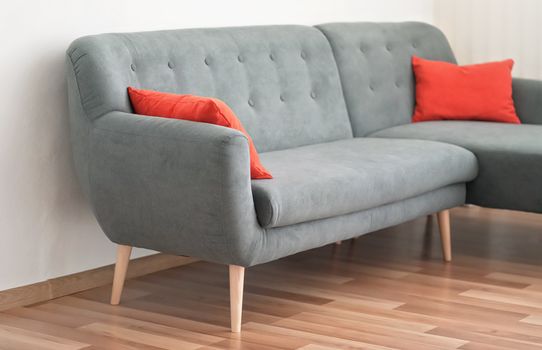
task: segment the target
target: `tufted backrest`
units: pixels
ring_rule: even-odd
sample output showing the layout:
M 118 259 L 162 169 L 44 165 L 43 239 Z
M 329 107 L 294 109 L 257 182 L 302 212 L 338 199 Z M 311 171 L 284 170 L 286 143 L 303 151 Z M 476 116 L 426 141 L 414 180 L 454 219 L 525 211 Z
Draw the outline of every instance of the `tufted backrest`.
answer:
M 392 126 L 409 123 L 413 113 L 415 101 L 414 92 L 414 81 L 411 65 L 411 56 L 415 55 L 429 59 L 456 62 L 448 42 L 444 35 L 436 28 L 427 24 L 409 22 L 407 23 L 340 23 L 326 24 L 317 26 L 327 37 L 332 47 L 340 74 L 344 93 L 355 137 L 364 136 L 372 132 Z
M 232 108 L 251 135 L 259 151 L 268 151 L 353 137 L 338 72 L 330 45 L 323 34 L 318 29 L 302 26 L 260 26 L 255 27 L 177 30 L 120 34 L 103 34 L 77 39 L 68 50 L 68 60 L 72 64 L 79 91 L 82 109 L 90 121 L 114 110 L 132 112 L 126 90 L 127 86 L 175 93 L 187 93 L 220 98 Z

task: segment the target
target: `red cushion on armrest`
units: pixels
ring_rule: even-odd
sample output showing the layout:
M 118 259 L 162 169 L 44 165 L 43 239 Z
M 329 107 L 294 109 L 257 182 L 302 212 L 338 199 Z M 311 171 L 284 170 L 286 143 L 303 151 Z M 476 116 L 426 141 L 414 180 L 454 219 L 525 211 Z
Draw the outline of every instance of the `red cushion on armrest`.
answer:
M 191 95 L 184 95 L 137 89 L 128 86 L 129 97 L 136 114 L 167 118 L 180 119 L 199 122 L 214 124 L 235 129 L 240 131 L 248 138 L 250 154 L 250 170 L 252 179 L 268 179 L 272 178 L 271 174 L 267 171 L 261 163 L 256 149 L 251 138 L 237 117 L 227 104 L 218 99 Z

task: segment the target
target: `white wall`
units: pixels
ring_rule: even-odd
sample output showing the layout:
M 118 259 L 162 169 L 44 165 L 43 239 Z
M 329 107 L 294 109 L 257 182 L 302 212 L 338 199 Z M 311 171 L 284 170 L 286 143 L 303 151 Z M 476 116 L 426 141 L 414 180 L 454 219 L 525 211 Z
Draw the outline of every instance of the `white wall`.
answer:
M 79 190 L 71 163 L 63 60 L 64 51 L 72 40 L 82 35 L 113 31 L 134 31 L 170 28 L 285 23 L 312 24 L 330 21 L 388 21 L 417 20 L 431 22 L 433 15 L 432 0 L 269 0 L 265 1 L 233 0 L 182 1 L 178 0 L 55 0 L 49 1 L 30 0 L 3 2 L 0 15 L 0 40 L 2 48 L 0 56 L 0 108 L 2 112 L 0 120 L 0 290 L 28 284 L 108 264 L 114 262 L 114 247 L 101 232 Z M 140 256 L 147 252 L 139 251 L 135 255 Z
M 443 30 L 449 39 L 460 64 L 476 63 L 507 58 L 513 58 L 516 63 L 513 72 L 514 76 L 542 79 L 542 0 L 435 0 L 435 24 Z

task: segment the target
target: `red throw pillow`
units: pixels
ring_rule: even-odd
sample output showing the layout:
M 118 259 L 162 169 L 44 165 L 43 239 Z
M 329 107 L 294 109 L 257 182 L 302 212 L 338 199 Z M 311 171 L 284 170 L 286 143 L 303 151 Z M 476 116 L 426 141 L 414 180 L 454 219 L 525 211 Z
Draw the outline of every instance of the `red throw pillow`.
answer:
M 247 136 L 249 143 L 251 179 L 272 179 L 271 174 L 265 169 L 261 163 L 257 152 L 252 140 L 232 110 L 223 101 L 213 98 L 190 95 L 184 95 L 137 89 L 128 86 L 129 96 L 135 113 L 143 115 L 186 120 L 214 124 L 238 130 Z
M 412 64 L 416 82 L 416 105 L 413 122 L 437 120 L 469 120 L 488 121 L 521 124 L 516 112 L 512 96 L 512 80 L 511 71 L 514 63 L 511 59 L 503 61 L 464 66 L 460 66 L 446 62 L 432 61 L 413 56 Z

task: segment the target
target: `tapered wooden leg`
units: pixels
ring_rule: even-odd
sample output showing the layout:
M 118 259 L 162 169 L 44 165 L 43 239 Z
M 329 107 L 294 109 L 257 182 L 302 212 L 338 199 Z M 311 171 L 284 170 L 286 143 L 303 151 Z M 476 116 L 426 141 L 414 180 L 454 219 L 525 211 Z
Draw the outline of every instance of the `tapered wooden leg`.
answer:
M 241 331 L 242 313 L 243 294 L 244 280 L 244 276 L 245 268 L 240 266 L 234 265 L 229 265 L 230 300 L 231 324 L 231 331 L 234 333 L 238 333 Z
M 118 305 L 120 301 L 125 279 L 132 248 L 132 246 L 118 245 L 117 252 L 117 257 L 114 274 L 113 284 L 111 298 L 111 305 Z
M 438 215 L 438 220 L 441 239 L 441 243 L 442 247 L 444 261 L 449 262 L 452 260 L 451 244 L 450 221 L 449 210 L 445 210 L 438 212 L 437 217 Z

